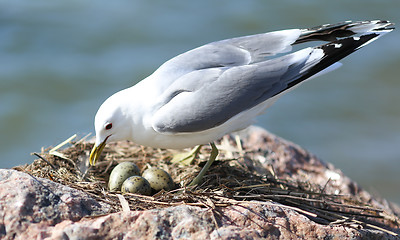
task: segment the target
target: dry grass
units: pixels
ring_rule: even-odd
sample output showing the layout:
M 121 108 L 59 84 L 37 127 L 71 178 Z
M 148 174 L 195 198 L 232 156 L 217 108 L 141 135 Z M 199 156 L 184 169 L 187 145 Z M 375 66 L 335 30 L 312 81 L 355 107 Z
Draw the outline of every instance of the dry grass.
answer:
M 93 144 L 87 142 L 83 139 L 77 142 L 71 142 L 72 137 L 53 149 L 42 149 L 41 154 L 34 154 L 39 157 L 32 164 L 16 167 L 15 169 L 28 173 L 35 177 L 46 178 L 70 187 L 84 191 L 98 201 L 111 205 L 110 213 L 121 211 L 144 210 L 174 206 L 183 204 L 211 208 L 255 202 L 262 204 L 278 204 L 282 207 L 293 209 L 322 224 L 335 224 L 346 225 L 359 228 L 371 228 L 395 235 L 397 234 L 382 227 L 379 220 L 391 221 L 394 225 L 398 224 L 396 218 L 385 214 L 382 210 L 371 207 L 348 196 L 326 194 L 323 187 L 314 185 L 307 182 L 294 182 L 290 179 L 283 179 L 275 175 L 272 166 L 267 174 L 260 175 L 244 163 L 248 156 L 245 151 L 239 151 L 235 141 L 231 140 L 229 150 L 221 150 L 218 158 L 204 178 L 204 184 L 195 188 L 183 188 L 198 173 L 202 165 L 209 155 L 210 148 L 204 146 L 198 158 L 193 164 L 186 166 L 170 163 L 174 152 L 170 151 L 143 147 L 128 142 L 112 143 L 107 145 L 103 152 L 103 161 L 98 162 L 95 167 L 88 167 L 88 157 Z M 149 167 L 159 167 L 169 172 L 176 184 L 176 189 L 169 192 L 162 191 L 152 196 L 145 196 L 132 194 L 112 193 L 107 190 L 107 183 L 109 175 L 113 167 L 122 161 L 131 161 L 136 163 L 142 171 Z

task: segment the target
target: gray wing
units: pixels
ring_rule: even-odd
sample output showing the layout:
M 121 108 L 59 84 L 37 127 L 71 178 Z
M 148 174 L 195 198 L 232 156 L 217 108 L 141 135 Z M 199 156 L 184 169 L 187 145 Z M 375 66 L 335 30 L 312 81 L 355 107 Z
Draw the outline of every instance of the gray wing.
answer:
M 194 59 L 190 60 L 190 51 L 177 57 L 184 58 L 182 71 L 188 71 L 171 83 L 157 101 L 162 103 L 160 108 L 154 113 L 152 125 L 156 131 L 164 133 L 193 132 L 206 130 L 218 126 L 237 114 L 253 107 L 280 93 L 284 92 L 321 71 L 370 42 L 376 39 L 381 35 L 392 30 L 392 25 L 387 22 L 372 21 L 321 26 L 313 29 L 303 30 L 304 34 L 299 36 L 296 41 L 306 41 L 308 36 L 311 40 L 326 38 L 328 34 L 330 39 L 338 39 L 326 44 L 312 48 L 308 48 L 283 56 L 268 60 L 260 61 L 260 55 L 273 54 L 284 51 L 286 47 L 274 47 L 275 51 L 262 51 L 257 48 L 249 50 L 258 44 L 251 44 L 241 39 L 225 40 L 213 44 L 220 44 L 225 53 L 218 52 L 210 62 L 205 56 L 203 60 L 198 57 L 210 52 L 201 52 L 201 48 L 195 49 Z M 179 60 L 173 59 L 170 64 L 174 67 L 179 69 Z M 239 41 L 242 45 L 248 43 L 246 50 L 235 46 Z M 356 34 L 360 33 L 359 37 L 342 37 Z M 287 34 L 292 35 L 291 29 Z M 233 56 L 229 62 L 229 56 Z
M 301 36 L 301 29 L 292 29 L 290 30 L 285 30 L 248 36 L 241 37 L 224 40 L 210 43 L 194 49 L 179 55 L 166 62 L 158 68 L 154 75 L 164 76 L 164 81 L 169 84 L 183 75 L 196 70 L 218 67 L 228 67 L 245 65 L 261 61 L 268 57 L 281 53 L 288 52 L 292 49 L 291 45 Z M 165 76 L 169 76 L 166 80 Z

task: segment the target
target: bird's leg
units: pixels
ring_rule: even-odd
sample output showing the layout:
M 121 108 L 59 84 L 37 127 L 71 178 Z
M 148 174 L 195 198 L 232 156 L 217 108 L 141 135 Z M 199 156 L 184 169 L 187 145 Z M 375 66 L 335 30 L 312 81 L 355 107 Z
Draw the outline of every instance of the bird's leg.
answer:
M 218 150 L 213 142 L 210 143 L 211 148 L 211 152 L 209 160 L 207 161 L 205 165 L 200 172 L 193 180 L 188 186 L 188 187 L 198 185 L 201 181 L 203 177 L 212 164 L 216 158 L 218 154 Z
M 170 161 L 173 163 L 180 163 L 184 165 L 188 165 L 192 163 L 193 161 L 198 155 L 202 146 L 203 145 L 197 145 L 193 150 L 188 153 L 187 152 L 175 154 L 172 160 Z

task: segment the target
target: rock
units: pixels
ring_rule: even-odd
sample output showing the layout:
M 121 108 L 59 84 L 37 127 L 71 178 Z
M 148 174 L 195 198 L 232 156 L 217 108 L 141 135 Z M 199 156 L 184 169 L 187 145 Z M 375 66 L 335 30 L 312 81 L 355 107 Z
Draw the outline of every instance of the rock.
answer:
M 103 206 L 83 192 L 77 190 L 51 181 L 46 179 L 36 178 L 24 173 L 13 170 L 0 169 L 0 222 L 0 237 L 10 237 L 19 235 L 29 228 L 38 224 L 52 226 L 65 220 L 77 221 L 86 216 L 93 216 L 106 213 L 108 208 L 104 204 Z
M 165 208 L 140 211 L 129 211 L 107 214 L 109 205 L 101 204 L 83 192 L 45 179 L 35 178 L 27 174 L 13 170 L 1 169 L 0 174 L 0 237 L 4 239 L 144 239 L 258 239 L 262 238 L 277 239 L 399 239 L 394 234 L 369 228 L 358 229 L 347 225 L 325 225 L 317 223 L 312 218 L 289 207 L 275 202 L 246 202 L 225 207 L 205 208 L 183 205 Z M 392 232 L 399 234 L 400 211 L 396 205 L 375 199 L 330 164 L 324 163 L 311 154 L 297 146 L 259 128 L 252 127 L 240 133 L 244 148 L 254 151 L 241 161 L 262 174 L 272 166 L 278 176 L 289 176 L 294 179 L 319 184 L 327 192 L 341 194 L 349 194 L 373 207 L 379 208 L 392 217 L 391 223 L 381 222 L 379 226 Z
M 277 176 L 284 178 L 288 177 L 295 180 L 304 181 L 319 185 L 324 187 L 324 191 L 328 193 L 355 196 L 361 201 L 375 207 L 384 209 L 390 205 L 387 201 L 379 201 L 373 198 L 371 194 L 361 188 L 356 182 L 352 181 L 349 177 L 345 176 L 341 170 L 335 168 L 332 164 L 323 162 L 314 155 L 310 153 L 293 143 L 278 137 L 259 127 L 252 126 L 238 133 L 245 144 L 243 147 L 249 151 L 258 151 L 266 154 L 248 154 L 253 159 L 257 159 L 257 161 L 248 162 L 245 164 L 260 165 L 257 169 L 261 174 L 271 163 Z M 395 210 L 398 216 L 400 215 L 397 205 L 392 204 L 392 210 Z

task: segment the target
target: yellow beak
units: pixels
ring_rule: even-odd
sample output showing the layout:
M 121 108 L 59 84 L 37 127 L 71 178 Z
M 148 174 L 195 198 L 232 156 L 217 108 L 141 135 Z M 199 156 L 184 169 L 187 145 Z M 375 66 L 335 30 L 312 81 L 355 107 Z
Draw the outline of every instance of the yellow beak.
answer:
M 102 143 L 97 146 L 95 144 L 93 147 L 90 154 L 90 158 L 89 161 L 90 165 L 94 166 L 96 162 L 99 158 L 106 144 L 107 139 L 108 137 L 102 142 Z

